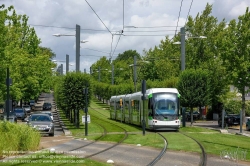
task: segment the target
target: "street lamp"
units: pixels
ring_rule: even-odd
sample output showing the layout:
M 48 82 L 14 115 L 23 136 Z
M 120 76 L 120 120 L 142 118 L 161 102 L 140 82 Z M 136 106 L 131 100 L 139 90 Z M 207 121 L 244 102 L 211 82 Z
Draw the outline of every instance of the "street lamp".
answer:
M 185 34 L 186 36 L 185 31 L 185 27 L 181 27 L 180 30 L 181 34 L 180 32 L 181 38 L 181 42 L 175 42 L 172 44 L 181 44 L 181 70 L 184 71 L 185 69 Z M 202 36 L 198 36 L 200 37 L 187 37 L 190 38 L 199 38 L 203 39 L 208 37 Z
M 181 42 L 175 42 L 172 44 L 181 44 L 181 71 L 184 71 L 185 69 L 185 34 L 186 36 L 185 31 L 185 27 L 181 27 L 180 30 L 181 34 L 180 32 L 181 38 Z M 183 107 L 182 112 L 182 117 L 185 117 L 185 107 Z M 208 37 L 202 36 L 198 36 L 200 37 L 188 37 L 191 38 L 199 38 L 203 39 Z M 185 118 L 183 118 L 182 124 L 183 122 L 183 127 L 185 127 Z M 192 114 L 191 115 L 192 117 Z
M 66 61 L 64 61 L 52 60 L 52 62 L 66 62 L 66 75 L 69 71 L 69 66 L 73 66 L 73 64 L 70 64 L 69 61 L 69 56 L 70 55 L 66 54 Z
M 75 35 L 63 34 L 54 34 L 52 35 L 57 37 L 66 36 L 75 36 L 76 38 L 76 72 L 80 71 L 80 43 L 85 43 L 89 41 L 80 41 L 80 26 L 76 24 L 76 33 Z
M 134 82 L 135 92 L 137 92 L 137 88 L 136 84 L 137 80 L 137 71 L 135 70 L 137 70 L 136 66 L 140 66 L 137 64 L 137 58 L 138 57 L 134 56 L 134 63 L 129 65 L 131 68 L 133 65 L 133 70 Z M 142 62 L 149 63 L 149 61 L 139 61 Z
M 111 67 L 112 67 L 111 71 L 108 72 L 111 72 L 111 84 L 114 85 L 114 64 L 112 64 Z M 123 70 L 123 68 L 119 68 L 119 70 Z

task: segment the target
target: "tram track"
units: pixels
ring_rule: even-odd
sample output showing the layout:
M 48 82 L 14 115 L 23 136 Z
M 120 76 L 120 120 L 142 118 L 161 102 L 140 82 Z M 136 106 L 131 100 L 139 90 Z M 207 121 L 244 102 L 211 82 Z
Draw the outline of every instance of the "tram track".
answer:
M 98 119 L 96 120 L 100 122 L 102 121 L 105 121 L 105 123 L 109 123 L 113 125 L 118 127 L 118 128 L 122 129 L 124 133 L 124 137 L 121 139 L 116 143 L 111 146 L 108 147 L 98 151 L 99 152 L 95 152 L 89 155 L 84 156 L 83 158 L 89 158 L 97 155 L 107 151 L 117 146 L 122 143 L 126 138 L 127 140 L 128 134 L 128 132 L 122 127 L 114 123 L 113 123 L 106 121 L 103 119 L 95 115 L 91 114 L 92 119 L 93 118 L 94 118 Z M 107 136 L 108 134 L 108 130 L 102 123 L 98 123 L 94 122 L 97 124 L 102 128 L 104 132 L 103 133 L 100 137 L 98 137 L 95 141 L 79 147 L 77 147 L 73 149 L 68 150 L 68 152 L 71 152 L 79 150 L 83 148 L 85 148 L 90 145 L 96 143 Z M 59 165 L 63 165 L 66 163 L 63 163 Z M 103 114 L 102 113 L 103 116 L 108 117 Z M 92 109 L 96 111 L 96 109 L 93 109 L 92 107 Z M 99 111 L 97 112 L 100 114 L 101 114 Z
M 158 135 L 162 137 L 164 144 L 163 148 L 162 149 L 158 155 L 150 162 L 146 165 L 148 166 L 154 166 L 163 156 L 166 152 L 167 150 L 168 142 L 165 136 L 164 137 L 161 133 L 157 132 L 156 132 Z M 108 118 L 109 118 L 109 117 L 103 114 L 99 111 L 97 112 L 99 113 Z M 95 110 L 97 111 L 96 108 Z M 93 107 L 92 109 L 94 109 Z
M 152 166 L 156 164 L 162 157 L 166 152 L 168 144 L 166 137 L 165 138 L 162 134 L 158 133 L 157 134 L 159 135 L 163 138 L 164 142 L 164 146 L 160 153 L 146 166 Z
M 199 166 L 206 166 L 207 164 L 207 155 L 205 150 L 201 143 L 192 137 L 191 137 L 186 134 L 182 132 L 179 132 L 184 135 L 185 135 L 185 136 L 190 138 L 196 142 L 199 146 L 201 150 L 201 152 Z

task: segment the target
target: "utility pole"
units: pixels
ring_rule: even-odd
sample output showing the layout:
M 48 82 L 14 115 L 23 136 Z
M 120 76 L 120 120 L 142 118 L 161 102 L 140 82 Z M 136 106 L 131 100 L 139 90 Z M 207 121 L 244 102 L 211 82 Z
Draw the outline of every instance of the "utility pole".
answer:
M 69 56 L 70 55 L 66 54 L 66 75 L 69 71 Z
M 85 136 L 89 135 L 88 134 L 88 124 L 87 120 L 88 110 L 88 99 L 87 101 L 88 97 L 87 99 L 88 93 L 88 87 L 86 86 L 84 90 L 85 100 Z
M 181 71 L 184 71 L 185 69 L 185 27 L 181 27 L 180 32 L 181 30 Z M 185 109 L 186 111 L 185 107 L 182 107 L 182 123 L 184 124 L 182 124 L 184 128 L 186 126 L 186 122 L 185 115 L 186 117 Z
M 143 137 L 145 134 L 145 107 L 144 109 L 145 105 L 146 95 L 145 97 L 146 89 L 146 82 L 144 79 L 142 82 L 142 91 L 141 89 L 143 103 L 142 108 L 143 114 L 142 125 L 143 133 Z
M 181 33 L 181 71 L 184 71 L 185 69 L 185 27 L 183 27 L 180 29 Z
M 76 72 L 79 72 L 80 70 L 80 26 L 76 24 L 76 37 L 75 35 L 76 39 Z
M 112 82 L 111 82 L 113 86 L 114 84 L 114 64 L 112 64 Z
M 138 57 L 134 56 L 134 66 L 133 64 L 134 70 L 134 82 L 135 92 L 137 92 L 136 81 L 137 83 L 137 76 L 136 67 L 137 63 L 136 65 L 137 61 L 136 63 L 137 59 L 137 58 Z
M 60 74 L 63 75 L 63 64 L 61 64 L 60 70 Z

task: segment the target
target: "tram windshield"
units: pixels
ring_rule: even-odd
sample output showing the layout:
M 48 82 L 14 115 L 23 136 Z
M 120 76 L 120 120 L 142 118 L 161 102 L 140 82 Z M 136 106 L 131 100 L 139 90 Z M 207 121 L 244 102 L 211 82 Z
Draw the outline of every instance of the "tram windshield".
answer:
M 155 114 L 162 115 L 174 115 L 178 114 L 178 106 L 177 95 L 175 94 L 166 94 L 160 93 L 162 94 L 154 94 L 154 106 Z

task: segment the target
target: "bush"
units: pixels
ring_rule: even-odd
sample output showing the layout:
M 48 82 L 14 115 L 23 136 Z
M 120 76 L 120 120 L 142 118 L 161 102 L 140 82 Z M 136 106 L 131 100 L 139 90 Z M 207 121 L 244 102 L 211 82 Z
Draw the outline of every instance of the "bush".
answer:
M 25 151 L 37 150 L 38 147 L 40 142 L 40 133 L 34 129 L 30 127 L 25 124 L 18 124 L 12 123 L 5 121 L 1 122 L 0 123 L 0 143 L 1 141 L 0 148 L 0 158 L 4 155 L 12 155 L 12 154 L 20 152 Z M 9 151 L 13 151 L 9 153 L 6 152 Z

